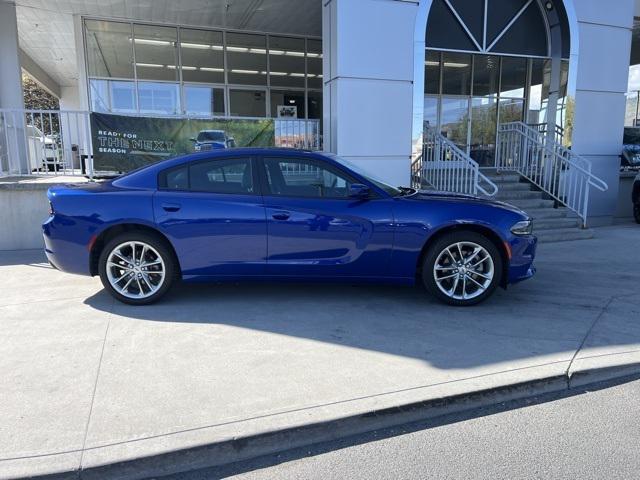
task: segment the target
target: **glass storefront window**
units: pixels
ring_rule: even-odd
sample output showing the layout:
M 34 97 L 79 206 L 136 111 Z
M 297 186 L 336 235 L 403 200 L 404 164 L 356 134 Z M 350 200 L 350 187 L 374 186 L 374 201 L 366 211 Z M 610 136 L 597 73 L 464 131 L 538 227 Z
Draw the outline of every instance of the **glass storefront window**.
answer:
M 501 124 L 506 123 L 519 122 L 523 120 L 524 108 L 524 100 L 518 99 L 501 98 L 499 102 L 499 115 L 498 122 Z
M 424 123 L 431 127 L 437 128 L 438 122 L 438 106 L 439 102 L 438 97 L 430 96 L 425 96 L 424 103 Z
M 229 110 L 231 116 L 260 117 L 266 117 L 266 91 L 262 90 L 251 90 L 229 89 Z
M 307 95 L 308 104 L 308 108 L 307 110 L 309 119 L 322 119 L 323 113 L 323 106 L 322 91 L 309 91 Z
M 265 34 L 226 32 L 201 28 L 191 28 L 86 19 L 84 23 L 87 51 L 87 72 L 89 79 L 89 100 L 93 111 L 107 112 L 146 113 L 169 115 L 223 116 L 228 115 L 265 117 L 268 111 L 272 117 L 277 117 L 280 105 L 281 114 L 285 114 L 287 104 L 294 107 L 296 118 L 322 119 L 323 57 L 321 40 L 315 39 Z
M 267 74 L 266 36 L 262 35 L 234 33 L 227 33 L 227 51 L 228 81 L 233 84 L 254 85 L 266 85 Z
M 471 82 L 471 55 L 445 52 L 443 55 L 443 67 L 442 94 L 447 95 L 469 95 Z
M 214 88 L 205 86 L 185 85 L 184 90 L 185 113 L 189 115 L 212 116 L 224 115 L 225 111 L 224 88 Z
M 91 110 L 95 112 L 110 112 L 110 104 L 108 88 L 108 80 L 91 79 L 89 83 L 90 93 Z
M 493 165 L 494 159 L 496 135 L 497 124 L 496 107 L 496 101 L 495 97 L 472 98 L 472 104 L 471 139 L 469 153 L 472 158 L 481 166 Z
M 307 42 L 307 74 L 308 72 L 307 85 L 308 88 L 321 89 L 323 86 L 323 74 L 322 76 L 323 68 L 322 43 L 320 40 L 308 39 Z
M 175 115 L 180 112 L 179 89 L 177 84 L 153 82 L 138 82 L 138 89 L 139 109 L 141 113 L 150 113 L 168 115 Z
M 88 75 L 94 77 L 127 78 L 134 78 L 133 61 L 133 53 L 131 25 L 127 23 L 86 20 L 85 25 Z
M 134 25 L 134 37 L 136 68 L 136 74 L 138 79 L 150 80 L 158 80 L 177 81 L 179 78 L 179 73 L 177 57 L 177 29 L 173 27 L 138 25 Z
M 134 82 L 126 81 L 109 81 L 111 102 L 111 110 L 115 112 L 131 113 L 136 111 L 136 94 Z
M 223 36 L 223 32 L 191 29 L 180 29 L 180 48 L 182 67 L 182 79 L 186 82 L 220 83 L 224 83 L 224 57 Z
M 531 84 L 529 88 L 529 106 L 526 121 L 531 124 L 537 124 L 546 122 L 546 115 L 549 93 L 551 64 L 550 60 L 537 59 L 533 59 L 531 67 Z
M 528 62 L 526 58 L 506 57 L 502 57 L 501 80 L 501 86 L 500 97 L 516 98 L 524 98 L 525 96 L 526 81 L 527 77 L 527 66 Z
M 271 107 L 271 116 L 277 118 L 305 118 L 305 108 L 304 91 L 289 91 L 273 90 L 270 91 Z
M 498 94 L 499 82 L 500 58 L 496 56 L 482 55 L 474 55 L 473 91 L 473 95 L 477 97 L 480 96 L 491 96 Z
M 300 87 L 305 88 L 305 40 L 301 39 L 284 37 L 269 36 L 269 60 L 270 82 L 271 86 Z
M 425 94 L 440 94 L 440 74 L 441 64 L 440 60 L 441 54 L 437 52 L 427 51 L 425 63 L 425 81 L 424 90 Z
M 469 115 L 469 102 L 468 98 L 442 97 L 441 102 L 441 122 L 440 129 L 442 133 L 464 151 L 467 145 L 467 139 Z

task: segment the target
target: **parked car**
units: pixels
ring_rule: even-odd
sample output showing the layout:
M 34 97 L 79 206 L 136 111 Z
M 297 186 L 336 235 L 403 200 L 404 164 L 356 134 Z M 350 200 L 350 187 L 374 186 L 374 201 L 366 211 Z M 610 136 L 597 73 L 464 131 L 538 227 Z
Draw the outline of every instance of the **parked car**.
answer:
M 40 129 L 33 125 L 26 125 L 27 135 L 27 141 L 30 165 L 32 170 L 36 170 L 59 171 L 62 165 L 61 159 L 62 157 L 57 135 L 45 135 Z
M 640 224 L 640 171 L 635 177 L 633 186 L 632 191 L 632 197 L 634 217 L 636 222 Z
M 201 130 L 196 138 L 189 139 L 194 143 L 194 151 L 197 152 L 217 149 L 234 148 L 235 146 L 235 141 L 233 137 L 229 137 L 224 130 Z
M 421 282 L 437 299 L 453 305 L 471 305 L 487 299 L 496 289 L 531 277 L 537 240 L 532 234 L 532 220 L 524 213 L 511 205 L 465 195 L 393 187 L 375 179 L 343 159 L 330 154 L 286 149 L 235 149 L 193 154 L 152 164 L 108 182 L 53 187 L 47 192 L 52 211 L 43 226 L 46 256 L 54 267 L 67 272 L 92 276 L 99 275 L 106 290 L 117 299 L 128 304 L 149 304 L 163 297 L 175 282 L 265 280 L 348 282 L 381 282 L 409 285 Z

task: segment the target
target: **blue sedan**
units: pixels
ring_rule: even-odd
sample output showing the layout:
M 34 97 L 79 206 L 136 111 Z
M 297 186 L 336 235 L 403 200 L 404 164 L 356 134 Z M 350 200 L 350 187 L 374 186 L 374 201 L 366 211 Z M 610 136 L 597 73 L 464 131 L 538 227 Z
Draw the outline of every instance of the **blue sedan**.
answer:
M 420 282 L 436 298 L 453 305 L 470 306 L 488 298 L 496 289 L 532 277 L 536 244 L 531 221 L 524 213 L 509 205 L 470 196 L 393 187 L 375 179 L 339 157 L 326 153 L 280 149 L 231 149 L 194 154 L 153 164 L 108 182 L 54 187 L 49 190 L 50 214 L 43 227 L 46 254 L 51 264 L 62 271 L 89 276 L 99 275 L 106 290 L 117 299 L 128 304 L 149 304 L 163 297 L 176 282 L 264 280 L 277 281 L 374 282 L 410 285 Z

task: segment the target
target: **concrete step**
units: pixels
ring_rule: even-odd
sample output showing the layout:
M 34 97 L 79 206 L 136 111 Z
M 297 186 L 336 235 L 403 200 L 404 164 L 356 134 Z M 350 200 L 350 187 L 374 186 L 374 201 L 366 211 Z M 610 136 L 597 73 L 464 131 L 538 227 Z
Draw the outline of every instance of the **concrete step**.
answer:
M 526 211 L 529 209 L 552 208 L 554 204 L 554 200 L 536 199 L 510 199 L 504 202 L 508 203 L 522 210 Z
M 498 200 L 507 201 L 514 199 L 519 199 L 523 200 L 530 199 L 542 199 L 543 197 L 542 192 L 529 190 L 499 190 L 494 198 Z
M 519 182 L 500 182 L 498 186 L 499 191 L 526 191 L 531 190 L 532 186 L 528 182 L 523 182 L 517 181 Z
M 537 220 L 541 220 L 559 218 L 567 218 L 568 214 L 567 210 L 563 208 L 530 208 L 525 210 L 526 213 L 531 216 L 534 220 L 534 226 L 536 221 Z
M 552 218 L 534 219 L 533 226 L 534 234 L 545 231 L 552 230 L 557 230 L 575 228 L 579 228 L 580 224 L 579 220 L 575 218 L 568 218 Z
M 491 181 L 495 183 L 518 182 L 520 181 L 520 176 L 517 174 L 509 173 L 499 174 L 485 174 Z
M 534 233 L 537 236 L 540 243 L 546 243 L 567 241 L 587 239 L 590 239 L 594 237 L 594 233 L 592 229 L 570 228 L 565 228 L 567 229 L 546 230 Z

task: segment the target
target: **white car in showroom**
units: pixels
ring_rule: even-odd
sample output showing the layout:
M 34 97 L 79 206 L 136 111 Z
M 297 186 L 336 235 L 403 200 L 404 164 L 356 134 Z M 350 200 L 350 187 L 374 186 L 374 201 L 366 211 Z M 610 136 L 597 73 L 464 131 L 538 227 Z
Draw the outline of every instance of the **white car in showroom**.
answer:
M 27 135 L 27 140 L 30 164 L 31 170 L 57 171 L 63 168 L 61 150 L 59 143 L 54 135 L 45 135 L 40 129 L 33 125 L 26 125 Z

